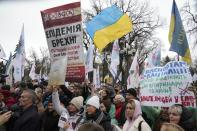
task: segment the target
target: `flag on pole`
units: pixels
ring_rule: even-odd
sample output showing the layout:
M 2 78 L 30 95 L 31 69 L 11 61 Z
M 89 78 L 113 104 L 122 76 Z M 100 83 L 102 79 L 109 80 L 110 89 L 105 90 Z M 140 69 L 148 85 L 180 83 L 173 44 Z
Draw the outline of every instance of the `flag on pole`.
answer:
M 2 58 L 6 57 L 6 55 L 2 46 L 1 45 L 0 43 L 0 58 Z
M 105 9 L 96 16 L 89 22 L 86 25 L 86 29 L 88 33 L 94 42 L 94 43 L 99 50 L 101 51 L 111 42 L 115 40 L 132 31 L 132 22 L 128 15 L 123 13 L 117 6 L 114 5 Z
M 138 58 L 139 56 L 138 49 L 135 55 L 131 66 L 129 70 L 129 75 L 127 79 L 127 89 L 132 88 L 138 88 L 139 84 L 139 69 Z
M 35 67 L 35 61 L 32 65 L 29 75 L 29 77 L 33 80 L 37 79 L 36 78 Z
M 95 45 L 91 44 L 90 45 L 87 52 L 86 60 L 85 64 L 86 62 L 86 73 L 93 71 L 93 66 L 94 56 L 93 52 L 94 54 L 94 46 Z
M 6 64 L 6 75 L 8 75 L 8 77 L 6 77 L 6 84 L 12 86 L 13 82 L 13 76 L 12 78 L 13 72 L 13 67 L 12 58 L 12 54 L 10 51 L 10 55 L 8 60 Z
M 119 47 L 118 40 L 116 40 L 113 45 L 113 47 L 111 57 L 111 63 L 109 69 L 111 73 L 114 78 L 115 79 L 117 75 L 118 67 L 118 66 L 120 62 L 119 56 L 119 52 L 120 48 Z
M 175 0 L 173 0 L 172 10 L 171 17 L 169 33 L 169 41 L 171 44 L 170 51 L 178 52 L 176 53 L 181 56 L 183 57 L 181 58 L 189 64 L 192 62 L 190 52 L 188 43 L 186 35 L 182 22 L 181 17 L 178 10 Z
M 155 49 L 153 49 L 152 53 L 151 51 L 148 57 L 145 62 L 146 64 L 145 63 L 145 68 L 151 68 L 156 66 L 160 66 L 161 56 L 161 46 L 159 43 Z
M 24 25 L 23 25 L 19 41 L 19 43 L 16 48 L 16 52 L 14 60 L 14 82 L 21 81 L 23 76 L 24 76 L 24 72 L 25 60 L 26 55 L 25 51 L 24 38 Z
M 100 78 L 99 69 L 99 65 L 97 68 L 93 70 L 93 84 L 95 88 L 100 88 L 101 84 L 100 86 Z

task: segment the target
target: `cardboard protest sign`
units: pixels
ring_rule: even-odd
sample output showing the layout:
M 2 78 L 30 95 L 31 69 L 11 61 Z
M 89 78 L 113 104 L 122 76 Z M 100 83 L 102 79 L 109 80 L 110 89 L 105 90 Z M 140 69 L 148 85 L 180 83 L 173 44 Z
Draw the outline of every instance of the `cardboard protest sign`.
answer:
M 64 85 L 65 83 L 65 78 L 67 63 L 67 59 L 66 61 L 67 57 L 66 59 L 59 59 L 52 62 L 51 65 L 49 76 L 49 85 Z
M 140 98 L 142 105 L 149 106 L 153 106 L 168 107 L 176 103 L 182 104 L 185 106 L 196 107 L 196 103 L 194 93 L 188 90 L 188 86 L 192 79 L 189 69 L 189 68 L 185 62 L 177 61 L 172 61 L 174 62 L 170 62 L 163 67 L 158 67 L 146 69 L 140 77 Z
M 75 81 L 78 82 L 84 81 L 85 75 L 85 64 L 84 60 L 83 43 L 83 37 L 81 17 L 81 11 L 80 2 L 75 2 L 77 3 L 73 3 L 56 7 L 41 11 L 42 18 L 48 45 L 49 50 L 51 59 L 54 60 L 60 59 L 67 55 L 68 62 L 67 65 L 66 81 L 73 82 Z

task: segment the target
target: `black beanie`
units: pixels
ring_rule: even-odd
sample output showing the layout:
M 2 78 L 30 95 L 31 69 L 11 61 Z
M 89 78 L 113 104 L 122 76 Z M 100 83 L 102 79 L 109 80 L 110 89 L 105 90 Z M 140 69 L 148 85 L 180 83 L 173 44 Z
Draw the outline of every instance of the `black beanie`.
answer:
M 128 94 L 135 96 L 133 97 L 137 98 L 137 93 L 135 89 L 131 88 L 127 90 L 126 93 L 130 93 Z

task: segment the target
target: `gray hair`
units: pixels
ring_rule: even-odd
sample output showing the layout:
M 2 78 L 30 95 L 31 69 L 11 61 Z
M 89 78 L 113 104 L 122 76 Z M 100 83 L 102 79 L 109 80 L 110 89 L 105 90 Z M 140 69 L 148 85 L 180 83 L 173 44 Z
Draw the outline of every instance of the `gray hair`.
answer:
M 117 98 L 122 102 L 125 102 L 125 99 L 122 95 L 118 94 L 114 97 Z
M 30 94 L 30 98 L 31 98 L 33 104 L 35 104 L 37 97 L 36 92 L 35 94 L 34 90 L 28 89 L 26 89 L 22 92 L 26 92 Z

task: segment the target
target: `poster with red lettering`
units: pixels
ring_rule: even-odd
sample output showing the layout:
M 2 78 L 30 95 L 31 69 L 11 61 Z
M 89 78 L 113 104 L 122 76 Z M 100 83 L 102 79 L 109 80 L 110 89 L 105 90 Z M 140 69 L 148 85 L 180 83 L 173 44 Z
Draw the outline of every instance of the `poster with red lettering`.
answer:
M 85 64 L 84 60 L 83 39 L 82 25 L 81 10 L 81 6 L 80 2 L 76 2 L 69 4 L 60 6 L 48 9 L 41 11 L 41 14 L 44 28 L 50 54 L 51 60 L 54 61 L 63 58 L 67 55 L 67 66 L 66 77 L 66 81 L 73 82 L 80 82 L 84 81 L 85 77 Z
M 140 77 L 140 100 L 143 106 L 151 106 L 168 107 L 172 106 L 174 104 L 181 104 L 188 107 L 196 107 L 196 101 L 195 97 L 194 92 L 190 91 L 188 87 L 192 81 L 192 77 L 188 66 L 185 62 L 179 61 L 168 62 L 164 67 L 158 67 L 150 68 L 146 69 Z

